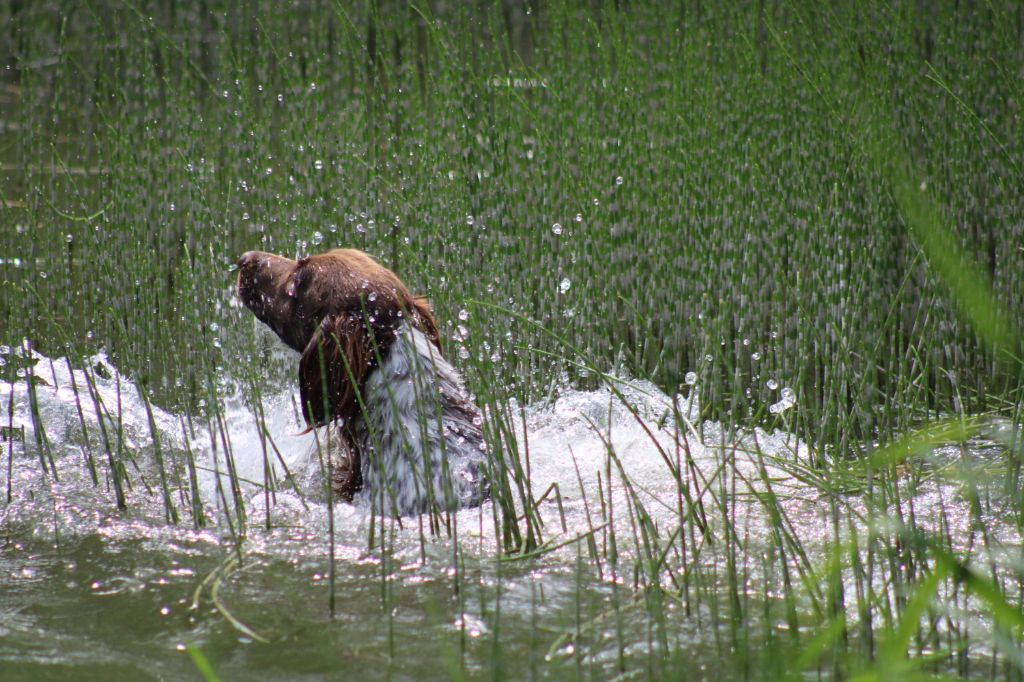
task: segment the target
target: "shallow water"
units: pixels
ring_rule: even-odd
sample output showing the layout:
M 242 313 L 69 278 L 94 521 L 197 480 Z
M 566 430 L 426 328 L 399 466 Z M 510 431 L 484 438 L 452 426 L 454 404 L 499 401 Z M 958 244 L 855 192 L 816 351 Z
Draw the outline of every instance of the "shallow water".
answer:
M 687 653 L 694 677 L 718 675 L 710 604 L 688 599 L 661 605 L 671 624 L 667 641 L 659 642 L 641 594 L 636 558 L 643 556 L 637 501 L 663 539 L 677 528 L 684 503 L 664 458 L 693 461 L 684 470 L 693 491 L 702 490 L 712 544 L 695 537 L 700 569 L 711 584 L 724 579 L 721 537 L 726 527 L 747 551 L 742 569 L 750 598 L 773 598 L 757 586 L 763 576 L 756 547 L 769 548 L 773 527 L 757 495 L 771 488 L 794 534 L 819 562 L 833 533 L 830 500 L 790 472 L 812 455 L 787 432 L 734 434 L 719 424 L 672 420 L 672 400 L 647 383 L 618 383 L 619 392 L 565 390 L 551 403 L 527 406 L 517 439 L 527 458 L 534 497 L 558 487 L 538 506 L 552 551 L 532 559 L 500 562 L 492 505 L 458 512 L 456 538 L 432 538 L 417 518 L 387 523 L 381 549 L 379 524 L 364 507 L 338 503 L 334 508 L 336 613 L 330 614 L 329 524 L 313 433 L 303 434 L 291 388 L 282 388 L 262 399 L 273 477 L 283 482 L 286 464 L 294 479 L 270 499 L 256 483 L 241 485 L 247 531 L 234 562 L 239 519 L 223 469 L 228 448 L 241 481 L 265 481 L 264 445 L 253 410 L 239 397 L 224 397 L 221 427 L 196 423 L 153 406 L 153 419 L 180 523 L 167 524 L 148 413 L 137 388 L 101 355 L 89 360 L 90 376 L 62 361 L 35 355 L 34 377 L 0 387 L 5 481 L 12 497 L 1 509 L 4 548 L 0 558 L 0 671 L 4 680 L 60 678 L 73 668 L 75 679 L 194 676 L 186 646 L 199 648 L 222 678 L 285 679 L 360 676 L 405 679 L 447 678 L 462 668 L 472 676 L 513 669 L 512 677 L 643 671 L 665 646 Z M 918 526 L 944 529 L 956 549 L 977 541 L 969 510 L 953 485 L 934 482 L 922 484 L 912 501 Z M 112 450 L 129 453 L 127 511 L 118 511 L 109 476 L 101 420 Z M 207 527 L 195 530 L 180 488 L 187 490 L 186 453 L 196 460 Z M 840 499 L 843 537 L 868 515 L 859 497 Z M 671 591 L 688 558 L 673 550 L 659 579 Z M 991 541 L 1004 547 L 1020 546 L 1012 525 L 994 521 Z M 988 626 L 976 613 L 959 613 L 955 618 L 984 633 Z M 94 486 L 85 460 L 91 450 L 100 482 Z M 696 408 L 680 396 L 676 409 L 692 419 Z M 59 479 L 42 471 L 50 451 Z M 33 418 L 31 391 L 39 413 Z

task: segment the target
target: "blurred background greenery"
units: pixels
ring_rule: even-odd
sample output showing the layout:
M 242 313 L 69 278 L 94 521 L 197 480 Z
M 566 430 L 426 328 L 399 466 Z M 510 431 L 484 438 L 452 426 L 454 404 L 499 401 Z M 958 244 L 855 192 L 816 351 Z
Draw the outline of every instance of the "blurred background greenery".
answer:
M 951 248 L 974 266 L 1009 321 L 1024 312 L 1024 124 L 1021 117 L 1024 12 L 1019 3 L 814 3 L 757 1 L 748 3 L 459 3 L 7 2 L 0 4 L 0 99 L 2 341 L 17 345 L 24 337 L 54 355 L 103 347 L 165 402 L 193 401 L 210 376 L 237 366 L 252 350 L 238 335 L 229 295 L 234 259 L 254 247 L 293 255 L 347 245 L 368 250 L 433 299 L 449 336 L 466 337 L 463 364 L 480 392 L 536 398 L 565 380 L 584 383 L 550 337 L 470 301 L 493 303 L 537 321 L 608 368 L 650 378 L 671 392 L 693 371 L 708 415 L 766 421 L 782 387 L 791 387 L 802 409 L 789 425 L 823 444 L 883 439 L 938 412 L 977 411 L 1020 403 L 1020 362 L 1001 363 L 965 317 L 902 214 L 891 181 L 866 139 L 885 139 L 884 154 L 907 162 L 907 179 L 928 196 Z M 1020 335 L 1013 333 L 1009 351 L 1020 356 Z

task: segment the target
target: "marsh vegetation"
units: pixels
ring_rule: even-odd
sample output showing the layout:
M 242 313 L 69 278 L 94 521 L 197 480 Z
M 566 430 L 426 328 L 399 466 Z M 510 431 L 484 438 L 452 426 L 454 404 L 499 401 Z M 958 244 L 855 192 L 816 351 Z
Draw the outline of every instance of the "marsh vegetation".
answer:
M 29 680 L 71 669 L 83 677 L 218 675 L 293 679 L 358 671 L 380 677 L 734 678 L 955 676 L 1019 680 L 1022 676 L 1022 318 L 1024 299 L 1024 11 L 1018 3 L 627 3 L 191 2 L 0 3 L 0 446 L 3 481 L 0 672 Z M 250 248 L 298 256 L 338 246 L 367 250 L 433 302 L 445 348 L 484 407 L 495 475 L 493 503 L 431 522 L 378 518 L 352 505 L 326 505 L 315 487 L 316 433 L 300 436 L 294 362 L 233 297 L 234 262 Z

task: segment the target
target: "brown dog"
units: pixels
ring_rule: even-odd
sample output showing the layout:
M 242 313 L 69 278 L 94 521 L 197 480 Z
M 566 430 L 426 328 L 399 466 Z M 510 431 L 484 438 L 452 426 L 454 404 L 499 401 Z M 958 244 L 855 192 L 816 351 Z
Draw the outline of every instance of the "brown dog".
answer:
M 486 458 L 479 411 L 468 399 L 458 372 L 440 355 L 438 327 L 425 300 L 413 296 L 395 274 L 358 250 L 338 249 L 296 260 L 263 252 L 247 252 L 240 258 L 237 287 L 240 299 L 290 347 L 301 353 L 299 376 L 303 415 L 309 427 L 335 425 L 343 448 L 334 482 L 336 494 L 349 501 L 362 485 L 375 509 L 397 515 L 478 504 L 488 495 L 488 485 L 480 469 Z

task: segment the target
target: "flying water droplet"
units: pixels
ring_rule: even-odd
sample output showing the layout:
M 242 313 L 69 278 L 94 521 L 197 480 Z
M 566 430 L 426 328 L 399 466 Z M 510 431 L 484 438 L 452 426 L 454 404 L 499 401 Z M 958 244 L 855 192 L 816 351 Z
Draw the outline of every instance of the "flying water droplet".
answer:
M 796 403 L 795 391 L 788 387 L 784 387 L 781 392 L 781 399 L 777 402 L 769 406 L 769 412 L 773 414 L 779 414 L 793 407 Z

